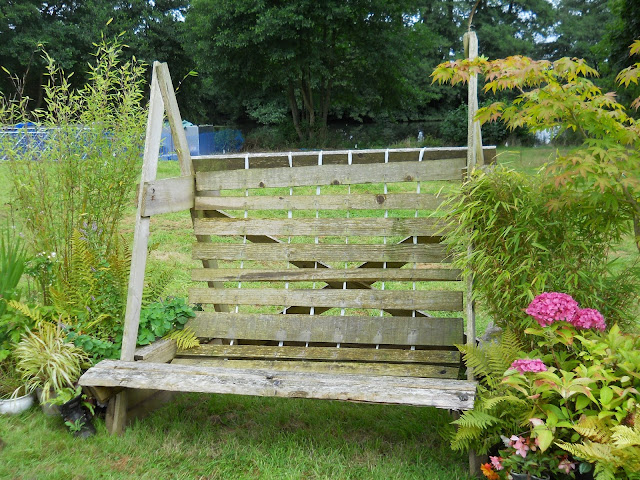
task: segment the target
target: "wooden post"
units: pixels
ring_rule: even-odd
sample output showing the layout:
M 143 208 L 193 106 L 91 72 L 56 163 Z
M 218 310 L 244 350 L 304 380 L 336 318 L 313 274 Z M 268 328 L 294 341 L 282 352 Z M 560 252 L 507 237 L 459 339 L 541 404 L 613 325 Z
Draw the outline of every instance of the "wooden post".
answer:
M 138 210 L 135 227 L 124 326 L 121 355 L 120 359 L 124 361 L 134 361 L 134 355 L 137 341 L 140 313 L 144 284 L 149 234 L 150 217 L 142 216 L 142 211 L 144 196 L 140 194 L 138 202 Z M 141 186 L 156 179 L 159 152 L 164 112 L 164 107 L 157 76 L 160 64 L 154 61 L 151 85 L 149 114 L 147 123 L 141 182 Z M 123 431 L 126 423 L 127 399 L 127 393 L 125 389 L 113 399 L 113 419 L 108 427 L 111 434 L 118 434 Z
M 476 74 L 470 74 L 468 86 L 468 130 L 467 153 L 467 174 L 469 179 L 474 169 L 483 165 L 484 161 L 480 123 L 475 118 L 478 108 L 477 90 L 478 82 Z M 472 272 L 466 278 L 466 310 L 467 324 L 466 328 L 467 344 L 475 346 L 476 336 L 475 313 L 473 294 L 473 288 L 474 278 Z M 475 32 L 469 31 L 463 37 L 466 58 L 470 60 L 477 58 L 478 54 L 478 41 Z M 474 450 L 469 450 L 469 466 L 471 474 L 478 476 L 480 472 L 480 460 Z M 474 380 L 474 374 L 471 368 L 467 366 L 467 380 Z M 473 245 L 468 244 L 468 256 L 472 255 Z

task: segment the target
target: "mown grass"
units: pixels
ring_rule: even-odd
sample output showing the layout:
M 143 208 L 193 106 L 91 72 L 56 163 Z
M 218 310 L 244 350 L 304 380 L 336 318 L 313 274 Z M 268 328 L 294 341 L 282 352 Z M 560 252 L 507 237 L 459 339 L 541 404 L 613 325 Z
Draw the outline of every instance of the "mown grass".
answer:
M 431 409 L 376 405 L 357 405 L 327 401 L 186 394 L 126 430 L 121 438 L 108 436 L 101 421 L 97 422 L 98 434 L 87 440 L 75 439 L 66 431 L 59 418 L 46 417 L 37 408 L 16 417 L 0 417 L 0 437 L 3 441 L 0 466 L 0 478 L 7 479 L 223 479 L 309 479 L 324 478 L 347 479 L 468 479 L 465 456 L 451 452 L 439 432 L 445 428 L 450 418 L 446 412 Z
M 103 420 L 97 420 L 98 435 L 86 440 L 73 439 L 59 418 L 46 417 L 37 407 L 16 417 L 0 416 L 0 478 L 5 479 L 240 479 L 252 478 L 279 479 L 407 479 L 442 480 L 468 479 L 466 456 L 450 450 L 443 434 L 451 418 L 447 412 L 429 408 L 358 404 L 302 399 L 287 399 L 190 394 L 179 396 L 176 400 L 131 426 L 122 437 L 107 436 Z M 193 239 L 189 215 L 185 212 L 152 218 L 150 263 L 172 269 L 176 274 L 167 291 L 177 295 L 185 295 L 189 282 L 188 268 L 198 264 L 189 257 Z M 499 162 L 533 173 L 556 151 L 548 149 L 500 149 Z M 0 164 L 0 220 L 9 216 L 11 195 L 5 165 Z M 159 169 L 160 178 L 178 175 L 176 162 L 162 162 Z M 135 208 L 132 201 L 129 213 L 123 224 L 123 231 L 130 239 Z M 479 323 L 480 331 L 488 319 L 480 311 Z

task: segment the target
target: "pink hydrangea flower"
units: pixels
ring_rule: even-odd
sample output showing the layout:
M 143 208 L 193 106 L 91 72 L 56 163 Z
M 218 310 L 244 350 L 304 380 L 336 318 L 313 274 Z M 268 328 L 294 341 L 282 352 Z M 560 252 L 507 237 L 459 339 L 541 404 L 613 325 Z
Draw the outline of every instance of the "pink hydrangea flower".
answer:
M 490 456 L 489 458 L 493 467 L 497 471 L 503 470 L 504 468 L 501 462 L 502 462 L 502 457 L 496 456 Z
M 547 326 L 556 321 L 564 321 L 571 322 L 578 310 L 578 303 L 568 294 L 553 292 L 546 292 L 535 297 L 525 311 L 529 315 L 536 319 L 541 326 Z
M 547 370 L 546 365 L 539 359 L 519 359 L 514 361 L 511 365 L 510 369 L 514 369 L 523 374 L 527 372 L 542 372 Z
M 594 328 L 598 330 L 604 331 L 606 327 L 605 321 L 602 315 L 598 310 L 586 308 L 587 309 L 579 309 L 576 313 L 574 317 L 571 322 L 576 328 L 585 329 Z

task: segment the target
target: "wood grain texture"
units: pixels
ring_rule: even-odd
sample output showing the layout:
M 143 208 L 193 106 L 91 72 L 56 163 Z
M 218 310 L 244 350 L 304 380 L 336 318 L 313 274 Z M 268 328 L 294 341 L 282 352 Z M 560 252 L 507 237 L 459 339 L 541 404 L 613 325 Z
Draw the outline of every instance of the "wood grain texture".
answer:
M 407 182 L 442 180 L 460 180 L 466 164 L 465 157 L 445 160 L 436 160 L 428 162 L 403 162 L 386 164 L 356 165 L 327 165 L 306 167 L 238 170 L 234 170 L 219 172 L 196 172 L 196 190 L 254 189 L 261 188 L 324 185 L 345 185 L 349 184 Z
M 284 261 L 295 262 L 299 261 L 316 262 L 354 262 L 361 261 L 370 262 L 435 263 L 450 262 L 450 257 L 447 253 L 444 245 L 436 244 L 416 245 L 410 244 L 384 245 L 377 245 L 297 244 L 225 244 L 195 243 L 192 250 L 193 259 L 200 260 L 216 259 L 221 260 L 241 260 Z M 304 266 L 314 267 L 313 263 Z
M 198 196 L 195 200 L 195 208 L 199 210 L 279 210 L 288 211 L 311 210 L 391 210 L 400 209 L 435 210 L 446 199 L 444 195 L 439 196 L 428 194 L 407 193 L 375 194 L 354 194 L 346 195 L 311 195 L 259 196 Z
M 406 281 L 410 282 L 431 281 L 461 281 L 461 273 L 459 269 L 436 268 L 368 268 L 331 269 L 321 268 L 293 268 L 276 270 L 256 269 L 229 269 L 225 268 L 211 269 L 192 269 L 191 281 L 225 281 L 234 282 L 257 281 L 278 281 L 301 282 L 309 281 L 324 282 L 345 282 L 357 281 L 374 283 L 380 281 Z
M 228 345 L 204 344 L 188 350 L 180 350 L 177 354 L 181 357 L 208 358 L 214 357 L 236 359 L 302 360 L 325 361 L 346 361 L 394 363 L 415 363 L 459 365 L 460 355 L 458 351 L 450 350 L 418 350 L 383 348 L 359 348 L 315 347 L 244 345 Z
M 193 365 L 208 367 L 238 368 L 245 369 L 271 371 L 304 372 L 310 373 L 314 372 L 323 373 L 373 375 L 385 375 L 430 378 L 457 378 L 459 367 L 413 364 L 373 363 L 344 362 L 298 361 L 263 360 L 233 360 L 218 358 L 195 359 L 191 358 L 178 358 L 173 360 L 171 364 Z
M 423 161 L 438 160 L 467 157 L 467 147 L 436 147 L 434 148 L 405 148 L 388 150 L 388 159 L 389 163 L 408 161 L 419 161 L 421 151 Z M 387 150 L 383 149 L 371 149 L 367 150 L 358 150 L 322 151 L 322 163 L 326 165 L 348 165 L 349 153 L 351 153 L 352 164 L 361 164 L 384 163 Z M 198 171 L 223 171 L 245 169 L 246 153 L 240 154 L 230 154 L 199 156 L 193 158 L 194 168 Z M 283 152 L 271 152 L 267 153 L 249 153 L 249 168 L 270 168 L 289 167 L 289 153 Z M 318 152 L 290 152 L 292 167 L 313 166 L 318 164 Z M 493 162 L 496 155 L 496 146 L 484 146 L 485 165 Z
M 175 356 L 177 349 L 176 341 L 169 339 L 160 339 L 148 345 L 136 349 L 134 356 L 134 361 L 143 361 L 161 363 L 165 363 L 171 361 Z
M 235 394 L 292 398 L 312 398 L 362 402 L 427 406 L 449 409 L 464 410 L 473 408 L 476 386 L 474 382 L 459 380 L 346 374 L 266 371 L 261 370 L 202 367 L 188 365 L 165 364 L 104 360 L 87 371 L 79 380 L 82 386 L 94 386 L 141 388 L 153 388 L 174 391 Z
M 433 218 L 304 218 L 286 219 L 223 218 L 219 219 L 195 219 L 194 228 L 196 235 L 263 235 L 286 236 L 316 236 L 320 237 L 331 236 L 351 237 L 364 236 L 420 236 L 441 237 L 448 231 L 440 220 Z
M 159 214 L 176 212 L 188 210 L 194 207 L 195 191 L 195 178 L 192 176 L 179 177 L 169 178 L 147 182 L 143 186 L 142 197 L 142 210 L 141 215 L 147 217 Z
M 189 302 L 207 304 L 250 305 L 306 306 L 340 308 L 391 309 L 450 311 L 461 311 L 463 307 L 462 300 L 463 292 L 449 291 L 404 290 L 350 289 L 343 290 L 329 289 L 299 289 L 295 290 L 277 289 L 232 289 L 190 288 L 189 293 Z
M 463 343 L 463 322 L 461 318 L 403 317 L 341 316 L 314 316 L 290 314 L 226 314 L 211 312 L 196 312 L 196 317 L 189 320 L 187 324 L 199 337 L 233 340 L 247 339 L 292 342 L 317 342 L 379 345 L 450 346 Z

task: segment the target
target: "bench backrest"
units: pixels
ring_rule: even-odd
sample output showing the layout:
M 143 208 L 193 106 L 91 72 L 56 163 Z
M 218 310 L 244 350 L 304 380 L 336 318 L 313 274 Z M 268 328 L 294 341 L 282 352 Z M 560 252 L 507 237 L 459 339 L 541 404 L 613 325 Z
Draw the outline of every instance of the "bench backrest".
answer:
M 430 215 L 441 202 L 448 183 L 461 181 L 466 173 L 466 148 L 442 148 L 213 156 L 193 158 L 196 180 L 194 229 L 198 240 L 193 247 L 193 258 L 202 261 L 204 266 L 193 271 L 192 280 L 207 283 L 190 290 L 190 302 L 207 305 L 188 326 L 200 337 L 221 339 L 223 344 L 236 348 L 217 347 L 219 355 L 240 358 L 353 361 L 357 371 L 373 371 L 383 361 L 385 371 L 406 375 L 449 378 L 458 376 L 459 355 L 453 345 L 463 343 L 463 285 L 442 243 L 442 222 Z

